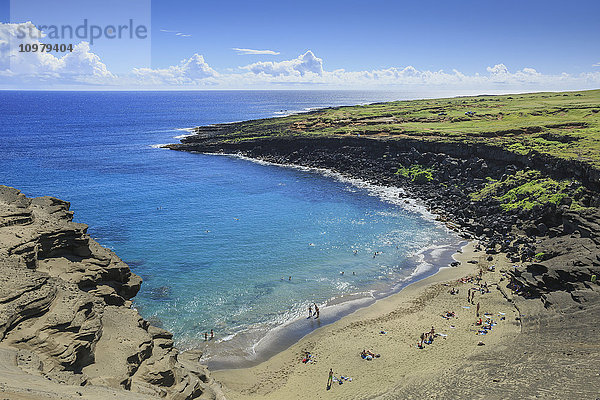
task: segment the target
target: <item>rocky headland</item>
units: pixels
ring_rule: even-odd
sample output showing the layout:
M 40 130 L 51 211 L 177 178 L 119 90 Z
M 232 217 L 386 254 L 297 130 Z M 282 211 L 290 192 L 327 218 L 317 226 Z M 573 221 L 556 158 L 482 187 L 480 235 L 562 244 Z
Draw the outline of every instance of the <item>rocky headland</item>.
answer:
M 166 146 L 172 150 L 240 155 L 269 162 L 327 169 L 376 184 L 405 188 L 405 197 L 418 199 L 451 228 L 465 238 L 476 240 L 490 260 L 501 257 L 511 263 L 503 289 L 520 313 L 521 334 L 504 351 L 472 360 L 468 368 L 452 371 L 440 379 L 439 398 L 482 394 L 470 385 L 475 378 L 488 383 L 490 376 L 498 376 L 492 395 L 503 394 L 511 398 L 546 395 L 552 398 L 577 392 L 576 382 L 589 382 L 589 394 L 600 387 L 598 371 L 588 368 L 600 362 L 600 332 L 594 318 L 600 311 L 600 179 L 598 133 L 599 91 L 577 93 L 523 95 L 516 106 L 511 96 L 496 96 L 389 103 L 358 107 L 342 107 L 282 118 L 201 127 L 177 144 Z M 418 384 L 409 391 L 419 398 Z M 577 104 L 566 102 L 565 97 L 575 98 Z M 462 125 L 468 134 L 455 133 Z M 509 130 L 503 126 L 512 117 Z
M 495 303 L 509 302 L 515 309 L 505 341 L 473 351 L 465 360 L 453 354 L 433 376 L 398 382 L 393 367 L 390 371 L 389 391 L 379 398 L 593 398 L 600 390 L 600 376 L 593 366 L 600 364 L 600 332 L 596 321 L 600 303 L 600 91 L 427 100 L 330 109 L 286 117 L 196 128 L 195 134 L 167 147 L 181 151 L 242 155 L 274 163 L 323 168 L 380 185 L 402 187 L 407 200 L 418 199 L 452 229 L 473 242 L 473 253 L 462 262 L 474 268 L 494 263 L 504 266 L 495 276 L 498 293 Z M 142 282 L 118 256 L 89 237 L 86 225 L 73 222 L 69 203 L 52 197 L 28 198 L 15 189 L 0 185 L 0 397 L 12 399 L 79 398 L 93 399 L 224 398 L 220 386 L 199 362 L 200 352 L 180 352 L 174 347 L 171 333 L 147 323 L 131 305 Z M 288 378 L 268 364 L 264 376 L 273 385 L 272 398 Z M 288 365 L 296 364 L 296 354 L 279 357 Z M 443 284 L 435 287 L 439 296 L 451 298 Z M 363 333 L 364 322 L 351 322 Z M 418 299 L 431 290 L 413 292 Z M 382 341 L 393 352 L 395 343 Z M 340 353 L 335 339 L 332 354 Z M 400 315 L 393 307 L 385 313 Z M 298 386 L 299 399 L 306 386 Z M 437 368 L 434 352 L 430 362 Z M 432 317 L 441 310 L 431 309 Z M 335 333 L 341 325 L 329 328 Z
M 199 361 L 201 354 L 197 352 L 179 352 L 173 345 L 172 334 L 147 323 L 132 306 L 131 300 L 137 293 L 142 282 L 114 252 L 101 246 L 86 233 L 87 225 L 73 222 L 73 213 L 68 202 L 50 197 L 29 198 L 13 188 L 0 185 L 0 397 L 13 399 L 77 398 L 104 399 L 108 398 L 131 399 L 161 398 L 176 399 L 221 399 L 220 390 Z

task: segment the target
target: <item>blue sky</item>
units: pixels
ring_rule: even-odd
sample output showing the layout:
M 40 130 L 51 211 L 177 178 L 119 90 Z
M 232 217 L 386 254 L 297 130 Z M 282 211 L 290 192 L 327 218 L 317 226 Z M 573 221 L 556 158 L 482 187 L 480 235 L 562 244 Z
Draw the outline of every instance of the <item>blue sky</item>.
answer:
M 44 1 L 40 0 L 0 0 L 0 88 L 5 87 L 32 86 L 37 88 L 82 87 L 215 88 L 323 87 L 340 88 L 428 85 L 477 88 L 572 89 L 600 87 L 600 1 L 378 1 L 315 1 L 291 2 L 275 1 L 107 0 L 100 2 L 81 0 Z M 16 25 L 31 21 L 36 28 L 44 25 L 79 24 L 85 19 L 102 27 L 119 24 L 130 19 L 150 29 L 145 40 L 99 38 L 89 46 L 84 40 L 40 39 L 39 43 L 72 43 L 79 46 L 73 54 L 31 55 L 14 53 Z M 235 51 L 234 48 L 269 51 L 260 53 Z M 1 47 L 3 38 L 12 45 Z
M 455 1 L 347 1 L 305 1 L 301 2 L 259 1 L 229 2 L 185 1 L 153 2 L 153 40 L 154 60 L 160 67 L 196 52 L 204 54 L 216 68 L 237 66 L 240 61 L 230 50 L 233 46 L 281 51 L 280 59 L 294 57 L 308 49 L 323 58 L 328 69 L 368 70 L 398 65 L 407 65 L 434 70 L 455 68 L 467 73 L 481 72 L 487 66 L 501 63 L 516 68 L 532 66 L 549 73 L 586 71 L 600 60 L 600 1 L 594 1 Z M 174 41 L 169 37 L 155 33 L 157 28 L 186 30 L 194 39 Z M 166 54 L 170 51 L 175 59 L 168 60 Z

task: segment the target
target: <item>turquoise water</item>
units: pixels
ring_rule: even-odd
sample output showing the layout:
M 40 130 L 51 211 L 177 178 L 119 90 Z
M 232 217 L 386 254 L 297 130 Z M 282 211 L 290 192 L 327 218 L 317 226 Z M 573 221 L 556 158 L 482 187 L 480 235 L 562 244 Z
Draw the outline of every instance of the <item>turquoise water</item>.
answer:
M 177 345 L 185 348 L 203 346 L 203 333 L 213 328 L 224 352 L 246 354 L 268 330 L 304 316 L 310 301 L 324 305 L 339 302 L 340 296 L 358 293 L 370 299 L 410 277 L 419 263 L 419 251 L 434 246 L 455 247 L 457 239 L 431 220 L 397 202 L 397 191 L 371 187 L 320 172 L 260 164 L 234 157 L 184 153 L 154 148 L 153 144 L 174 142 L 181 129 L 203 124 L 264 117 L 315 107 L 401 99 L 402 94 L 363 92 L 2 92 L 0 106 L 0 183 L 20 188 L 28 196 L 50 195 L 69 200 L 76 220 L 90 225 L 89 233 L 102 244 L 115 250 L 145 282 L 134 303 L 144 317 L 174 333 Z M 207 350 L 207 356 L 219 355 L 219 345 Z

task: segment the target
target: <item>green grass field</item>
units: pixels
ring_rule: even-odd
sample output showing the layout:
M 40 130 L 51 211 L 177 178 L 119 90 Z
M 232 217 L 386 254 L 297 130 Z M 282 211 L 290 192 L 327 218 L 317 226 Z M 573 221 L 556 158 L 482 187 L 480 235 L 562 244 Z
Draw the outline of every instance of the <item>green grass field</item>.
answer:
M 406 138 L 428 141 L 480 143 L 503 148 L 515 153 L 524 154 L 534 151 L 559 158 L 580 160 L 600 169 L 600 90 L 576 92 L 519 94 L 511 95 L 464 97 L 393 102 L 359 106 L 332 108 L 309 113 L 277 118 L 248 121 L 234 124 L 219 139 L 226 141 L 238 141 L 273 136 L 337 136 L 358 135 L 383 140 L 400 140 Z

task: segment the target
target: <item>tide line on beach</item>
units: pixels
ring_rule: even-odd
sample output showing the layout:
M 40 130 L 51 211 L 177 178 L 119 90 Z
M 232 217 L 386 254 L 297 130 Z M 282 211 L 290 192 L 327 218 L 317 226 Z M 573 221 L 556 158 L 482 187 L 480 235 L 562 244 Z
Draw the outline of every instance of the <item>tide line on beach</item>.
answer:
M 496 255 L 490 263 L 482 252 L 476 252 L 474 243 L 469 243 L 454 257 L 462 263 L 457 267 L 442 268 L 436 274 L 413 283 L 397 293 L 379 300 L 309 334 L 288 348 L 260 364 L 250 368 L 214 371 L 213 375 L 224 384 L 226 396 L 233 399 L 260 398 L 274 399 L 327 398 L 366 398 L 401 390 L 410 392 L 410 387 L 424 381 L 433 384 L 436 376 L 462 364 L 468 357 L 502 345 L 519 334 L 519 325 L 514 321 L 518 313 L 497 288 L 503 277 L 502 271 L 509 266 L 503 257 Z M 478 285 L 468 281 L 461 283 L 460 278 L 476 276 L 482 269 L 481 288 L 484 282 L 491 291 L 475 294 L 474 305 L 467 301 L 468 290 Z M 420 350 L 417 346 L 421 332 L 429 332 L 434 326 L 436 334 L 434 341 Z M 341 376 L 352 377 L 352 381 L 341 379 L 342 384 L 336 383 L 328 391 L 326 385 L 329 368 L 339 382 Z M 381 355 L 369 361 L 359 355 L 363 350 Z M 480 304 L 480 318 L 476 314 L 476 304 Z M 494 272 L 486 270 L 493 262 Z M 302 362 L 308 355 L 311 362 Z M 458 290 L 459 294 L 451 294 L 451 290 Z M 466 263 L 473 259 L 477 264 Z

